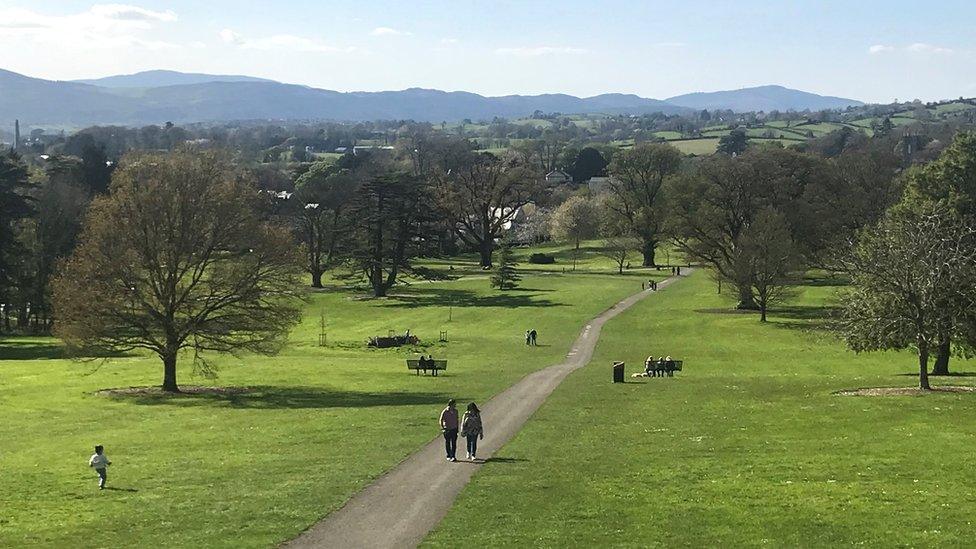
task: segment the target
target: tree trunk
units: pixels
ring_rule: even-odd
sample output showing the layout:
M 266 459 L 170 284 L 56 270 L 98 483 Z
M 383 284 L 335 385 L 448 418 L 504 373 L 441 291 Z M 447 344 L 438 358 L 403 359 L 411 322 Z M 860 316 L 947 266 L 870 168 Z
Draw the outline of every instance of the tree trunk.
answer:
M 759 307 L 756 302 L 751 286 L 745 285 L 739 287 L 739 301 L 736 306 L 736 310 L 759 310 Z
M 485 267 L 489 268 L 493 266 L 492 262 L 492 258 L 494 246 L 494 242 L 490 239 L 487 239 L 480 244 L 479 248 L 481 267 L 485 268 Z
M 322 277 L 323 273 L 320 269 L 316 269 L 311 272 L 312 278 L 312 288 L 322 288 Z
M 923 390 L 930 390 L 931 388 L 929 383 L 928 368 L 928 358 L 929 352 L 927 343 L 923 342 L 919 342 L 918 346 L 919 348 L 919 388 Z
M 177 383 L 177 372 L 176 368 L 177 362 L 177 351 L 167 351 L 162 358 L 164 366 L 164 377 L 162 387 L 162 391 L 176 393 L 180 392 Z
M 760 321 L 764 323 L 767 322 L 767 308 L 765 304 L 764 303 L 760 303 L 759 307 L 761 316 Z
M 931 374 L 934 375 L 949 375 L 949 365 L 951 346 L 951 340 L 950 336 L 946 335 L 942 337 L 941 336 L 937 349 L 936 357 Z
M 642 266 L 647 267 L 652 267 L 656 266 L 655 262 L 656 242 L 646 240 L 643 241 L 641 246 L 642 260 Z

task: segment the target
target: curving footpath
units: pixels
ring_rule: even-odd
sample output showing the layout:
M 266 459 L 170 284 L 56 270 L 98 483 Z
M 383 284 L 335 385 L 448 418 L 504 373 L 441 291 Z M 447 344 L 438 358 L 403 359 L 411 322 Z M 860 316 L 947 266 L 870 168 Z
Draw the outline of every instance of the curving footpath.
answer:
M 450 463 L 445 461 L 443 438 L 439 436 L 355 495 L 341 508 L 315 524 L 295 539 L 281 546 L 290 548 L 415 548 L 444 517 L 461 491 L 481 464 L 464 461 Z M 489 461 L 491 455 L 509 441 L 567 375 L 589 363 L 604 323 L 655 292 L 645 290 L 621 301 L 594 318 L 584 327 L 564 362 L 532 373 L 493 398 L 481 408 L 489 428 L 489 436 L 479 443 L 478 453 Z M 670 285 L 681 276 L 665 279 L 658 284 L 659 290 Z M 463 451 L 463 440 L 459 440 L 459 451 Z

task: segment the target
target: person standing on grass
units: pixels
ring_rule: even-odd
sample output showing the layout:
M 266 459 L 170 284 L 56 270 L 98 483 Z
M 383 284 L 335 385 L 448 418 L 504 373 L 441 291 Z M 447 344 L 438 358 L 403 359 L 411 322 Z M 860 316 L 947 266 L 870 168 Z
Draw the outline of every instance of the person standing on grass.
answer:
M 537 345 L 537 331 L 533 328 L 530 333 L 530 338 L 532 347 Z
M 439 421 L 445 441 L 445 445 L 447 461 L 456 462 L 456 452 L 459 424 L 458 412 L 456 408 L 456 403 L 454 399 L 449 399 L 447 406 L 441 413 Z
M 94 468 L 99 477 L 99 490 L 104 489 L 107 479 L 107 468 L 112 462 L 104 455 L 104 450 L 102 445 L 96 445 L 94 448 L 95 453 L 91 457 L 89 461 L 89 466 Z
M 525 341 L 526 345 L 531 345 L 531 332 L 530 330 L 526 330 L 525 335 Z
M 460 434 L 466 439 L 467 455 L 467 459 L 474 461 L 476 458 L 478 440 L 484 438 L 483 426 L 479 409 L 473 402 L 468 405 L 461 422 L 461 427 Z

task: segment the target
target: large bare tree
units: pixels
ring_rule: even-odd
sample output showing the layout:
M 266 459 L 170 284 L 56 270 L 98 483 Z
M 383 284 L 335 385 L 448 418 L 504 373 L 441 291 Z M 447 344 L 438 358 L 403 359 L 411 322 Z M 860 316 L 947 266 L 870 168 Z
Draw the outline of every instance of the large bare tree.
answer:
M 452 219 L 457 236 L 468 245 L 478 250 L 482 267 L 490 267 L 496 242 L 518 215 L 522 207 L 538 198 L 544 187 L 544 180 L 539 172 L 516 155 L 507 155 L 500 157 L 487 153 L 470 152 L 463 154 L 455 153 L 443 160 L 438 178 L 438 203 L 442 212 Z
M 163 363 L 163 391 L 178 392 L 177 362 L 181 349 L 194 351 L 194 364 L 205 373 L 213 373 L 212 365 L 200 355 L 208 351 L 274 353 L 280 349 L 291 327 L 300 320 L 302 257 L 286 229 L 261 223 L 255 209 L 255 188 L 239 178 L 218 153 L 184 150 L 169 154 L 134 154 L 126 157 L 114 175 L 110 195 L 95 199 L 86 220 L 80 243 L 53 284 L 57 334 L 71 347 L 86 353 L 123 352 L 142 349 L 158 354 Z
M 609 187 L 611 198 L 606 201 L 607 207 L 623 218 L 633 236 L 640 240 L 644 266 L 655 266 L 655 254 L 658 243 L 662 237 L 663 219 L 662 196 L 665 179 L 677 172 L 681 161 L 681 153 L 671 145 L 644 143 L 630 149 L 619 152 L 610 164 L 611 177 Z

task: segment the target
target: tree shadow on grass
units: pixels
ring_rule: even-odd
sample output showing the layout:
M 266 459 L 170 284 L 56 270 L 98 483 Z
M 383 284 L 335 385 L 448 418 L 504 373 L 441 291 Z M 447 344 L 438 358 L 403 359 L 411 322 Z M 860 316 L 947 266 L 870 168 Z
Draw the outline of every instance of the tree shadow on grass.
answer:
M 59 359 L 65 358 L 65 351 L 62 345 L 55 343 L 46 343 L 31 341 L 12 341 L 0 339 L 0 360 L 26 360 Z
M 827 306 L 783 306 L 770 310 L 770 315 L 779 318 L 794 320 L 820 320 L 825 321 L 837 318 L 841 310 L 839 307 Z
M 201 406 L 223 407 L 242 409 L 313 409 L 377 407 L 381 406 L 442 405 L 452 398 L 463 400 L 463 398 L 438 392 L 414 392 L 410 393 L 394 392 L 385 393 L 344 391 L 313 387 L 292 387 L 252 386 L 241 392 L 216 392 L 169 394 L 161 393 L 120 396 L 113 396 L 109 398 L 141 405 L 165 405 L 182 407 Z
M 529 460 L 521 458 L 501 457 L 491 457 L 485 460 L 484 459 L 484 464 L 490 464 L 494 463 L 498 464 L 509 463 L 513 463 L 528 462 Z
M 835 287 L 846 286 L 850 284 L 850 280 L 846 276 L 838 275 L 833 275 L 819 276 L 809 275 L 802 278 L 797 281 L 799 286 L 812 287 Z
M 976 372 L 966 372 L 968 371 L 954 372 L 951 371 L 947 374 L 939 374 L 929 373 L 929 377 L 934 377 L 938 378 L 947 377 L 961 377 L 965 378 L 972 377 L 976 377 Z M 911 377 L 915 378 L 919 377 L 919 371 L 897 374 L 894 375 L 901 377 Z
M 9 360 L 49 360 L 66 359 L 95 360 L 128 356 L 131 354 L 118 352 L 113 353 L 107 352 L 83 356 L 70 354 L 64 345 L 58 343 L 54 340 L 48 341 L 12 340 L 0 338 L 0 361 Z
M 401 308 L 448 307 L 502 307 L 506 308 L 529 307 L 545 307 L 566 306 L 566 304 L 539 297 L 544 293 L 552 290 L 524 289 L 511 290 L 489 295 L 480 295 L 473 291 L 456 289 L 422 289 L 418 288 L 407 294 L 400 294 L 390 297 L 382 306 L 386 307 Z
M 831 332 L 836 328 L 840 313 L 840 308 L 829 306 L 785 306 L 770 310 L 771 324 L 779 328 L 815 332 Z

